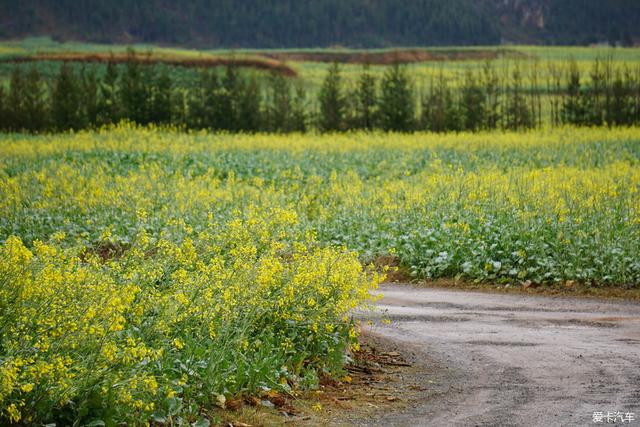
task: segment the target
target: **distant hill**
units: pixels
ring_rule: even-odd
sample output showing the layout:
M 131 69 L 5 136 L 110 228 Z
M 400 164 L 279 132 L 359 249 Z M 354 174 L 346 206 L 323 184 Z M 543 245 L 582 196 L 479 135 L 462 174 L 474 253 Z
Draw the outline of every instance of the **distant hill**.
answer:
M 534 44 L 583 45 L 604 43 L 629 45 L 640 42 L 640 1 L 636 0 L 475 0 L 476 5 L 481 7 L 482 12 L 492 17 L 491 22 L 498 26 L 503 42 Z
M 447 45 L 490 45 L 504 43 L 554 44 L 585 44 L 609 42 L 628 44 L 640 41 L 640 0 L 380 0 L 181 0 L 0 0 L 0 39 L 47 35 L 56 39 L 110 43 L 148 43 L 213 48 L 270 48 L 343 46 L 350 47 L 428 46 Z

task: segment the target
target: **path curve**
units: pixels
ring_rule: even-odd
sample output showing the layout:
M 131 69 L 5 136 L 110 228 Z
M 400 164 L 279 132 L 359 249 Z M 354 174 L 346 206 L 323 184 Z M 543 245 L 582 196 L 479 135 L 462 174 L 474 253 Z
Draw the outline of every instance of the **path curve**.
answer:
M 623 425 L 638 426 L 640 417 L 640 303 L 626 301 L 488 293 L 413 287 L 405 285 L 383 285 L 380 290 L 385 296 L 378 304 L 381 312 L 367 317 L 385 315 L 392 321 L 388 326 L 376 321 L 364 333 L 391 340 L 399 347 L 410 353 L 414 363 L 424 366 L 430 373 L 421 380 L 428 391 L 423 399 L 400 413 L 387 414 L 379 419 L 366 421 L 365 425 L 406 426 L 554 426 L 593 425 L 593 411 L 635 413 L 636 420 Z

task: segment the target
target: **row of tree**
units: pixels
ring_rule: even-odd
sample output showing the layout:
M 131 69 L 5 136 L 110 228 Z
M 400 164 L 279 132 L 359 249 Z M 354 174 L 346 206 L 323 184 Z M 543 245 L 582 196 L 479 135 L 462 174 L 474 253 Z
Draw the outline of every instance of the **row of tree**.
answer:
M 127 120 L 140 124 L 174 125 L 194 129 L 209 129 L 236 132 L 280 132 L 305 131 L 309 122 L 307 98 L 302 82 L 292 80 L 276 73 L 264 78 L 242 72 L 236 67 L 226 67 L 222 73 L 217 70 L 202 70 L 194 84 L 178 85 L 167 67 L 150 66 L 131 61 L 123 68 L 109 63 L 104 73 L 99 74 L 95 68 L 78 68 L 68 63 L 63 63 L 53 81 L 46 81 L 35 65 L 26 72 L 19 67 L 14 68 L 6 91 L 0 84 L 0 130 L 34 132 L 75 130 L 112 124 Z
M 460 81 L 451 82 L 442 71 L 419 90 L 404 66 L 398 63 L 388 67 L 380 80 L 366 66 L 352 87 L 345 83 L 338 63 L 331 66 L 317 96 L 310 97 L 303 82 L 275 74 L 267 75 L 251 74 L 235 67 L 200 71 L 195 81 L 186 83 L 173 75 L 170 68 L 141 64 L 133 59 L 123 66 L 108 64 L 104 70 L 77 67 L 63 62 L 53 80 L 47 82 L 34 64 L 28 71 L 15 66 L 7 90 L 0 86 L 0 130 L 37 132 L 74 130 L 111 124 L 125 119 L 140 124 L 176 125 L 184 128 L 222 130 L 232 132 L 303 132 L 312 127 L 324 132 L 336 132 L 358 129 L 409 132 L 423 129 L 435 132 L 492 129 L 523 129 L 542 125 L 544 111 L 549 113 L 551 124 L 600 125 L 640 125 L 640 70 L 620 69 L 605 61 L 596 61 L 590 73 L 589 84 L 585 85 L 579 67 L 573 62 L 563 69 L 550 67 L 545 85 L 535 64 L 524 73 L 518 65 L 500 73 L 489 62 L 479 71 L 467 71 Z M 543 109 L 543 100 L 550 104 Z
M 330 68 L 319 95 L 320 110 L 318 128 L 324 131 L 340 131 L 350 129 L 380 129 L 398 131 L 430 130 L 435 132 L 454 131 L 472 131 L 496 129 L 526 129 L 542 125 L 547 114 L 552 125 L 568 124 L 586 126 L 627 126 L 640 124 L 640 69 L 618 68 L 609 60 L 595 60 L 586 83 L 576 61 L 571 61 L 563 67 L 550 65 L 545 78 L 536 62 L 524 72 L 518 65 L 499 73 L 488 61 L 480 71 L 467 71 L 461 79 L 452 83 L 443 72 L 433 78 L 424 89 L 418 92 L 405 70 L 399 63 L 389 67 L 378 88 L 375 78 L 365 68 L 354 90 L 345 89 L 341 79 L 339 66 L 335 64 Z

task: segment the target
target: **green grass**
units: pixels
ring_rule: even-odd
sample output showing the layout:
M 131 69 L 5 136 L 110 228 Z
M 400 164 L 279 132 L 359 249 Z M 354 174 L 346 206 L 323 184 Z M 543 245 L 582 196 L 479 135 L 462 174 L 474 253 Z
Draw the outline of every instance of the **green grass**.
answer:
M 431 52 L 458 52 L 484 50 L 501 53 L 502 58 L 492 61 L 498 70 L 505 70 L 517 64 L 528 71 L 537 60 L 539 64 L 542 84 L 547 77 L 548 64 L 562 66 L 570 59 L 575 59 L 583 71 L 588 71 L 593 61 L 597 58 L 612 57 L 615 64 L 636 67 L 640 65 L 640 48 L 576 47 L 503 46 L 505 47 L 487 46 L 488 47 L 418 48 Z M 70 52 L 121 52 L 126 50 L 129 46 L 119 45 L 105 45 L 73 42 L 59 43 L 47 38 L 31 38 L 20 41 L 6 42 L 0 43 L 0 58 L 41 53 Z M 215 49 L 209 50 L 197 50 L 138 44 L 131 46 L 142 52 L 151 51 L 160 54 L 188 57 L 198 57 L 204 55 L 253 55 L 272 52 L 297 52 L 306 53 L 393 52 L 394 49 L 353 50 L 349 49 L 312 49 L 266 50 L 242 49 L 232 51 Z M 479 69 L 484 65 L 484 61 L 466 60 L 464 61 L 449 61 L 412 64 L 409 68 L 418 86 L 426 86 L 431 78 L 441 72 L 455 81 L 468 69 Z M 329 64 L 314 62 L 291 62 L 311 90 L 316 90 L 322 82 Z M 346 80 L 353 82 L 362 69 L 361 65 L 347 65 L 343 67 Z M 379 77 L 384 73 L 384 66 L 372 66 L 372 72 Z M 518 52 L 523 58 L 516 59 L 509 57 L 508 52 Z M 0 71 L 0 78 L 7 76 L 7 70 L 3 67 Z

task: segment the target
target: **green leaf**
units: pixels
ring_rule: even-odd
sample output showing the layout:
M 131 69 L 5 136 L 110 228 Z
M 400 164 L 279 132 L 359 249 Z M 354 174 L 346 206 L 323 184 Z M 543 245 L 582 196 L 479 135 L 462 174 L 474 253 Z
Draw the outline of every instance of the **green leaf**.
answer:
M 209 427 L 210 425 L 210 421 L 207 419 L 203 417 L 200 417 L 198 420 L 191 424 L 192 427 Z

